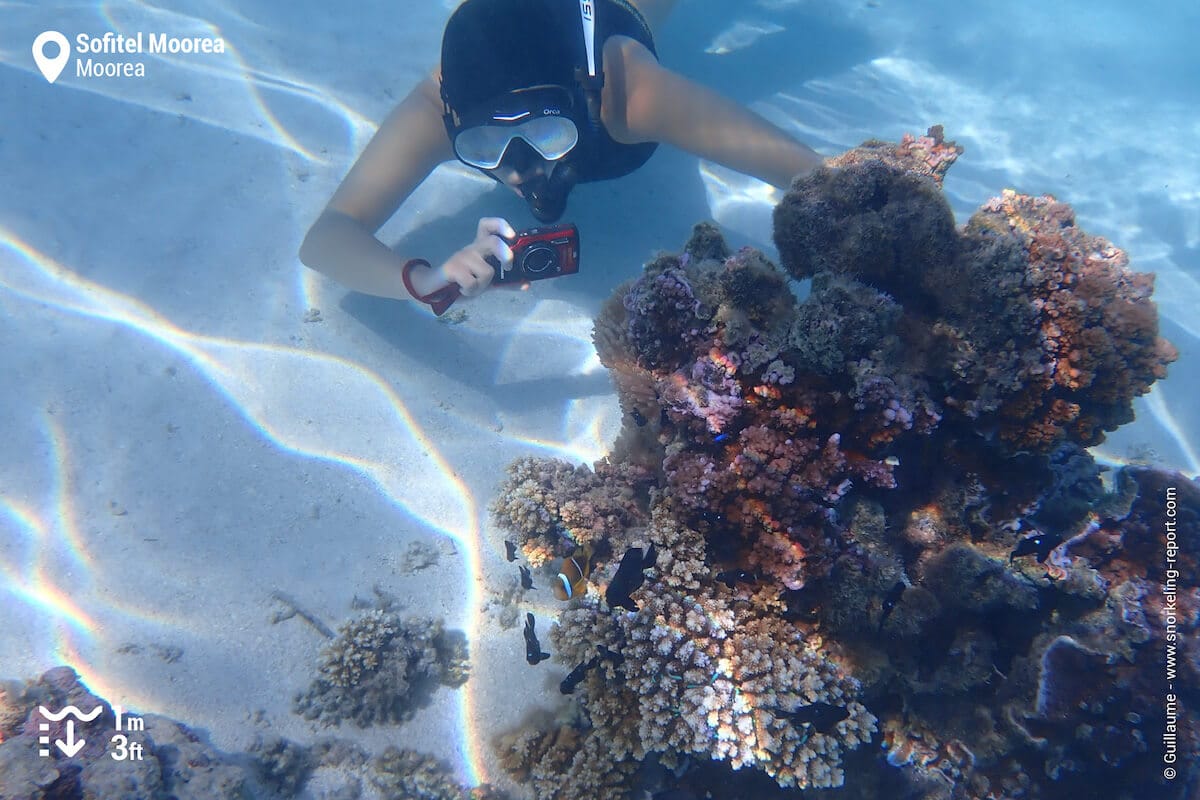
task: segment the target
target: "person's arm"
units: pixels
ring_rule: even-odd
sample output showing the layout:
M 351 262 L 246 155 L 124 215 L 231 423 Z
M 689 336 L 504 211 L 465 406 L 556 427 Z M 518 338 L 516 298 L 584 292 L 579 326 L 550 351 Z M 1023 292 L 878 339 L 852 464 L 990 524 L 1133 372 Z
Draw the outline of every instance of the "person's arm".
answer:
M 606 117 L 606 126 L 618 141 L 633 142 L 655 141 L 669 144 L 786 190 L 795 176 L 811 171 L 823 163 L 823 157 L 759 115 L 708 88 L 661 66 L 644 47 L 627 39 L 619 49 L 621 74 L 613 76 L 618 82 L 614 89 L 624 95 L 624 116 L 611 127 Z M 610 63 L 606 47 L 606 64 Z
M 409 299 L 401 278 L 401 269 L 408 258 L 392 251 L 374 235 L 440 162 L 454 158 L 441 120 L 441 102 L 435 78 L 430 77 L 420 82 L 386 118 L 305 237 L 298 257 L 307 266 L 329 276 L 350 289 L 383 297 Z M 419 290 L 432 291 L 444 282 L 431 269 L 413 273 Z

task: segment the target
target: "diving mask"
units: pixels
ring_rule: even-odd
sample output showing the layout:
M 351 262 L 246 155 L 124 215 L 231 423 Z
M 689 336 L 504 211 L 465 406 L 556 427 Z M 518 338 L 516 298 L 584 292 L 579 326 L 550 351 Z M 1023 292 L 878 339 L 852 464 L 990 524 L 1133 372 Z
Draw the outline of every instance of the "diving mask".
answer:
M 500 165 L 510 145 L 519 138 L 546 161 L 556 161 L 567 155 L 579 142 L 579 130 L 571 115 L 573 103 L 570 92 L 559 86 L 539 86 L 507 93 L 484 105 L 482 109 L 453 121 L 448 112 L 447 119 L 456 158 L 470 166 L 485 170 L 495 169 Z

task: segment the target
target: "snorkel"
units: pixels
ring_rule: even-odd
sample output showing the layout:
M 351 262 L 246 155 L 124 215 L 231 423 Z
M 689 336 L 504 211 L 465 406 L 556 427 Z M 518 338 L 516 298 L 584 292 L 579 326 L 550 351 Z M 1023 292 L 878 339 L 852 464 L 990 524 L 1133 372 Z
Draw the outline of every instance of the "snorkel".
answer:
M 570 162 L 557 162 L 548 177 L 540 177 L 527 185 L 524 195 L 533 216 L 541 223 L 552 223 L 557 221 L 565 211 L 568 195 L 578 181 L 578 171 Z

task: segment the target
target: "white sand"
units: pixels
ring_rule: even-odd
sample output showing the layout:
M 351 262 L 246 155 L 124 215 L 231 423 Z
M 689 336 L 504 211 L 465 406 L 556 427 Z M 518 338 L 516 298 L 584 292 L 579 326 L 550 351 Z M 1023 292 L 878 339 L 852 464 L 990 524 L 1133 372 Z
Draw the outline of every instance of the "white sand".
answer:
M 764 188 L 664 149 L 634 177 L 576 191 L 569 215 L 583 229 L 585 274 L 525 293 L 495 292 L 464 306 L 466 321 L 444 326 L 413 305 L 354 296 L 303 269 L 295 255 L 304 232 L 382 116 L 436 58 L 448 3 L 363 2 L 351 18 L 325 4 L 193 1 L 162 12 L 136 3 L 108 3 L 109 18 L 80 6 L 4 8 L 0 172 L 0 374 L 4 378 L 0 475 L 0 677 L 32 676 L 57 663 L 72 663 L 98 692 L 126 707 L 163 713 L 206 730 L 220 748 L 243 749 L 264 726 L 305 741 L 317 730 L 290 712 L 291 695 L 309 682 L 322 637 L 298 619 L 271 625 L 272 591 L 285 591 L 331 626 L 351 615 L 350 601 L 377 586 L 471 634 L 473 674 L 465 690 L 438 692 L 434 704 L 401 729 L 343 730 L 373 749 L 395 741 L 447 758 L 469 779 L 499 779 L 486 740 L 537 704 L 557 702 L 557 667 L 525 665 L 519 628 L 501 632 L 479 606 L 514 575 L 485 509 L 508 461 L 529 453 L 590 462 L 601 455 L 620 424 L 615 399 L 589 345 L 591 315 L 605 296 L 657 248 L 677 248 L 700 218 L 718 218 L 734 243 L 769 247 L 770 200 Z M 1182 351 L 1169 380 L 1136 407 L 1140 418 L 1097 452 L 1116 462 L 1150 450 L 1167 466 L 1198 472 L 1196 384 L 1200 164 L 1191 152 L 1195 113 L 1169 77 L 1186 57 L 1172 49 L 1184 22 L 1156 20 L 1142 33 L 1132 19 L 1036 11 L 1034 2 L 1007 4 L 996 19 L 964 18 L 954 2 L 928 4 L 919 16 L 899 3 L 810 12 L 846 39 L 840 46 L 806 40 L 817 27 L 803 3 L 776 0 L 733 13 L 729 4 L 686 0 L 660 41 L 664 61 L 739 84 L 722 86 L 829 154 L 872 136 L 892 139 L 938 122 L 967 149 L 945 187 L 960 217 L 1006 185 L 1073 203 L 1084 227 L 1124 245 L 1139 268 L 1157 270 L 1164 331 Z M 33 70 L 29 43 L 48 27 L 67 33 L 115 31 L 224 36 L 226 55 L 98 57 L 144 62 L 145 79 L 81 79 L 69 70 L 51 87 Z M 383 232 L 388 242 L 412 232 L 406 250 L 444 256 L 467 241 L 479 215 L 506 214 L 518 228 L 533 222 L 515 201 L 459 168 L 442 168 Z M 400 571 L 401 556 L 412 541 L 443 548 L 439 565 L 412 575 Z M 771 62 L 777 37 L 793 37 L 795 62 Z M 538 611 L 543 635 L 555 602 L 546 593 Z M 1149 74 L 1153 91 L 1133 89 Z

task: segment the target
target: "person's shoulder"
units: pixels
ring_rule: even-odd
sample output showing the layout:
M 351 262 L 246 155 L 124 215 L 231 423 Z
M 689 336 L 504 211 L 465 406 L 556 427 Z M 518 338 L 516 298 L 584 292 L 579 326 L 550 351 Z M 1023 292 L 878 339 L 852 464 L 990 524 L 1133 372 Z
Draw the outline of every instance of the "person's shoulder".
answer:
M 619 34 L 610 36 L 605 42 L 604 49 L 604 63 L 606 68 L 614 64 L 623 65 L 633 61 L 648 61 L 657 64 L 657 60 L 653 53 L 642 43 L 631 37 Z
M 647 101 L 647 90 L 653 95 L 656 75 L 661 69 L 655 56 L 647 47 L 633 38 L 622 35 L 615 35 L 606 40 L 604 53 L 605 86 L 602 110 L 605 127 L 612 138 L 621 144 L 635 144 L 654 140 L 642 131 L 643 126 L 639 120 L 642 115 L 637 109 Z

